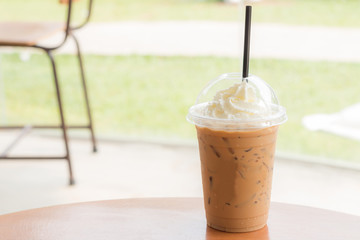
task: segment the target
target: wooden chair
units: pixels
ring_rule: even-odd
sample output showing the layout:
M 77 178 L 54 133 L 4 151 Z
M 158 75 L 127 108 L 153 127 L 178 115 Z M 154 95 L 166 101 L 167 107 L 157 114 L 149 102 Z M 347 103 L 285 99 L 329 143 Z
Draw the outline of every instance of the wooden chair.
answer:
M 17 160 L 15 159 L 41 160 L 45 159 L 54 160 L 62 159 L 67 161 L 69 172 L 69 184 L 74 185 L 74 178 L 72 170 L 67 131 L 70 128 L 84 128 L 90 131 L 93 150 L 95 153 L 97 151 L 92 119 L 87 90 L 85 75 L 83 65 L 82 57 L 78 41 L 73 32 L 82 27 L 89 21 L 91 14 L 93 0 L 88 0 L 88 13 L 82 24 L 75 26 L 71 25 L 72 9 L 74 0 L 59 0 L 60 3 L 67 4 L 67 11 L 65 23 L 54 23 L 42 22 L 38 23 L 22 22 L 4 22 L 0 23 L 0 47 L 15 47 L 34 48 L 43 50 L 49 58 L 51 65 L 55 85 L 57 102 L 60 118 L 60 126 L 31 126 L 30 128 L 51 129 L 57 128 L 61 129 L 65 146 L 65 155 L 59 156 L 7 156 L 10 150 L 20 139 L 25 134 L 21 134 L 12 144 L 6 148 L 4 153 L 0 154 L 0 159 Z M 77 51 L 77 56 L 80 68 L 81 78 L 87 113 L 88 124 L 83 126 L 71 126 L 66 124 L 63 107 L 61 91 L 59 84 L 57 69 L 57 66 L 53 56 L 53 51 L 64 45 L 69 38 L 73 39 L 75 43 Z M 59 45 L 49 47 L 39 45 L 39 41 L 59 32 L 64 32 L 64 38 Z M 29 127 L 24 128 L 24 126 L 0 126 L 0 129 L 19 129 L 23 128 L 23 132 L 28 131 Z

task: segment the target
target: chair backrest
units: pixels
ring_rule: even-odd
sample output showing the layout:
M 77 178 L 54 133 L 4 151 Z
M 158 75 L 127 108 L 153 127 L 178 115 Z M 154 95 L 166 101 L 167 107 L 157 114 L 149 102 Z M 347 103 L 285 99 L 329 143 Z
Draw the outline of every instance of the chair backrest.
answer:
M 82 23 L 76 26 L 73 26 L 71 27 L 73 31 L 74 30 L 79 29 L 86 25 L 89 21 L 92 13 L 93 0 L 88 0 L 87 7 L 87 14 L 84 19 Z M 80 0 L 76 0 L 74 1 L 78 1 Z
M 76 26 L 71 25 L 71 20 L 72 15 L 73 3 L 76 2 L 81 1 L 79 0 L 58 0 L 60 4 L 67 4 L 68 6 L 67 12 L 67 16 L 65 30 L 65 37 L 63 43 L 60 44 L 57 48 L 64 44 L 68 36 L 71 32 L 71 31 L 79 29 L 86 25 L 89 21 L 91 16 L 92 10 L 93 0 L 88 0 L 87 7 L 87 14 L 84 19 L 79 25 L 74 25 Z
M 71 26 L 71 22 L 69 22 L 71 30 L 75 30 L 80 28 L 87 24 L 91 16 L 92 10 L 93 0 L 88 0 L 87 9 L 87 14 L 85 18 L 81 24 L 75 26 Z M 70 13 L 71 14 L 72 3 L 77 2 L 81 0 L 59 0 L 60 4 L 68 4 L 70 9 Z M 70 15 L 69 15 L 69 10 L 68 12 L 68 18 L 72 16 Z

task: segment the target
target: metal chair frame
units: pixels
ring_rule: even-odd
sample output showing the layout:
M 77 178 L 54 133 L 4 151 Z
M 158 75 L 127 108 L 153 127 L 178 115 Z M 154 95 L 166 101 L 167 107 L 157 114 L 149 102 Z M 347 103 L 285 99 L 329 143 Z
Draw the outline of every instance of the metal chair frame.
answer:
M 69 184 L 72 185 L 75 183 L 72 167 L 69 146 L 67 129 L 88 129 L 90 130 L 93 152 L 97 151 L 96 141 L 93 126 L 92 117 L 87 89 L 86 79 L 83 64 L 82 56 L 78 40 L 73 33 L 73 31 L 81 28 L 89 21 L 92 10 L 93 0 L 88 0 L 88 13 L 83 23 L 77 26 L 71 27 L 71 17 L 73 0 L 68 0 L 68 5 L 64 39 L 58 46 L 48 47 L 37 45 L 30 45 L 32 46 L 24 45 L 0 44 L 0 47 L 4 46 L 9 47 L 27 47 L 40 49 L 44 51 L 50 60 L 56 92 L 57 101 L 60 118 L 60 126 L 51 126 L 53 125 L 45 126 L 40 125 L 28 126 L 0 126 L 0 129 L 23 129 L 22 133 L 6 148 L 4 152 L 0 154 L 0 159 L 11 160 L 66 160 L 68 164 L 69 176 Z M 77 52 L 77 56 L 79 64 L 83 92 L 86 105 L 88 124 L 83 126 L 75 126 L 67 125 L 65 119 L 61 91 L 59 84 L 56 62 L 54 61 L 53 51 L 63 46 L 70 36 L 75 42 Z M 29 132 L 32 128 L 39 129 L 61 129 L 65 146 L 65 156 L 8 156 L 8 154 L 11 150 L 27 132 Z

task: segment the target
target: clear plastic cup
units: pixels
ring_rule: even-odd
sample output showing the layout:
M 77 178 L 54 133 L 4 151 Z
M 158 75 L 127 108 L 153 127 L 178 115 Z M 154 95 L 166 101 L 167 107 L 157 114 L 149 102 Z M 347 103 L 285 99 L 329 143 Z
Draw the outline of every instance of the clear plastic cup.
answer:
M 188 120 L 196 126 L 199 145 L 205 210 L 208 225 L 215 229 L 228 232 L 247 232 L 256 230 L 265 226 L 267 221 L 270 202 L 275 147 L 277 136 L 278 126 L 287 120 L 285 108 L 280 106 L 277 98 L 272 88 L 260 78 L 253 76 L 243 79 L 240 73 L 228 73 L 220 76 L 209 83 L 198 96 L 196 104 L 189 109 Z M 243 119 L 223 119 L 207 116 L 204 110 L 217 92 L 242 82 L 246 82 L 255 89 L 256 95 L 267 108 L 267 115 Z

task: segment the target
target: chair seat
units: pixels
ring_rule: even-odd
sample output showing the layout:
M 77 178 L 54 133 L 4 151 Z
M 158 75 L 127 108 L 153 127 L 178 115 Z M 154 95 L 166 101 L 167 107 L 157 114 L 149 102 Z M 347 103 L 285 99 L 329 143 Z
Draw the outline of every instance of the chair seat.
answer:
M 0 22 L 0 45 L 23 46 L 33 46 L 37 44 L 41 40 L 54 34 L 64 30 L 65 28 L 63 24 L 59 23 L 49 23 L 27 22 Z

